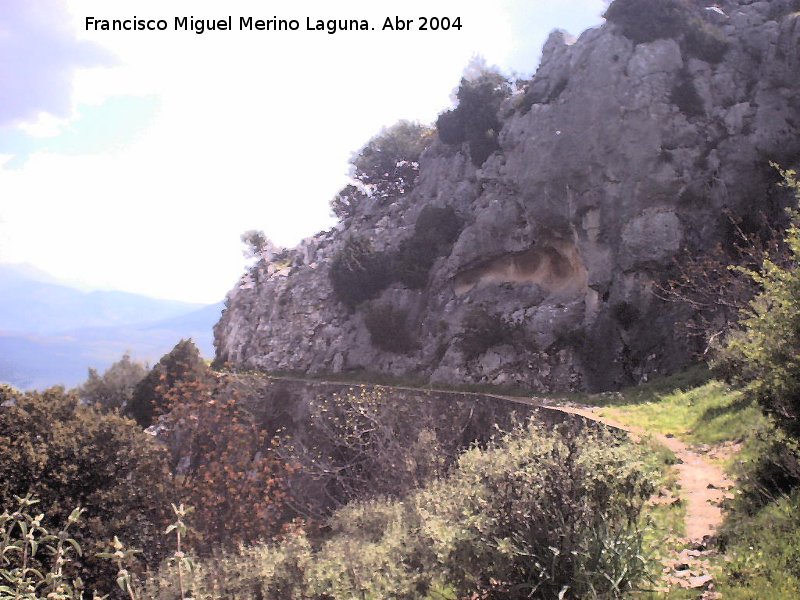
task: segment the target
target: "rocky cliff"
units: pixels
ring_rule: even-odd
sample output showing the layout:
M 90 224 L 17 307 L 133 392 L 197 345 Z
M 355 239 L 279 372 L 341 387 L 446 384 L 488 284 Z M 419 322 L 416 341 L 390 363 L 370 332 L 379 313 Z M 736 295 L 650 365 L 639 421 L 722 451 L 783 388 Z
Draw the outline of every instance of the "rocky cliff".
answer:
M 281 259 L 264 259 L 229 292 L 226 309 L 215 330 L 218 361 L 238 368 L 317 373 L 368 370 L 441 382 L 517 383 L 536 390 L 609 389 L 679 367 L 688 360 L 689 350 L 673 332 L 685 309 L 661 302 L 652 291 L 682 252 L 699 253 L 724 240 L 729 231 L 727 213 L 743 215 L 775 210 L 771 160 L 790 167 L 800 156 L 800 17 L 794 2 L 741 0 L 694 8 L 691 31 L 636 32 L 631 19 L 612 19 L 572 40 L 561 31 L 550 34 L 534 79 L 500 105 L 495 151 L 477 167 L 468 144 L 433 141 L 419 159 L 419 172 L 411 192 L 362 205 L 336 228 L 307 239 Z M 344 304 L 331 283 L 331 264 L 358 240 L 367 240 L 374 253 L 390 253 L 415 242 L 425 207 L 450 211 L 459 227 L 415 286 L 390 277 L 363 302 Z

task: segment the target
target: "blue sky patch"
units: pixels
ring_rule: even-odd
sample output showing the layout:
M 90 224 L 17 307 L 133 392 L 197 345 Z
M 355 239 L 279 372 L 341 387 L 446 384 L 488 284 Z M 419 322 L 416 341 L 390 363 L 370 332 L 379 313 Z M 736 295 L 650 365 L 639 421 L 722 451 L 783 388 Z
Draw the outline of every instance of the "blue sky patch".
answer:
M 50 152 L 68 155 L 105 154 L 114 152 L 127 146 L 151 124 L 159 107 L 158 97 L 154 95 L 149 96 L 122 96 L 111 98 L 102 104 L 94 106 L 79 106 L 76 117 L 64 127 L 58 135 L 51 137 L 40 137 L 32 136 L 14 127 L 7 127 L 0 129 L 0 154 L 13 155 L 12 159 L 5 163 L 5 169 L 20 169 L 32 154 L 39 152 Z

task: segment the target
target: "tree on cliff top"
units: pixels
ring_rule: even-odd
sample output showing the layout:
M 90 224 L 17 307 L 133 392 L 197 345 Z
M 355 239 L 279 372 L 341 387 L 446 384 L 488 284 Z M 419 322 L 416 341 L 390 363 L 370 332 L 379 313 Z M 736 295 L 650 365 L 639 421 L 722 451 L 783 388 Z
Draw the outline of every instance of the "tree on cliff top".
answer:
M 355 213 L 357 206 L 367 199 L 382 201 L 407 194 L 413 187 L 419 171 L 419 160 L 422 153 L 431 141 L 431 128 L 420 124 L 403 120 L 377 134 L 357 153 L 351 158 L 353 184 L 345 186 L 331 201 L 331 208 L 334 214 L 341 219 L 347 218 Z
M 717 63 L 722 60 L 728 48 L 728 43 L 722 31 L 705 20 L 700 6 L 690 0 L 615 0 L 608 8 L 604 15 L 607 20 L 619 26 L 623 34 L 637 44 L 644 43 L 666 38 L 673 38 L 680 41 L 682 52 L 710 63 Z
M 507 79 L 497 70 L 483 66 L 473 73 L 469 73 L 462 79 L 456 95 L 458 103 L 456 107 L 439 115 L 436 123 L 440 139 L 444 144 L 459 145 L 465 142 L 469 143 L 469 152 L 474 166 L 481 166 L 491 154 L 499 148 L 498 135 L 501 126 L 498 114 L 501 103 L 511 94 L 511 86 Z M 473 66 L 467 70 L 477 70 Z

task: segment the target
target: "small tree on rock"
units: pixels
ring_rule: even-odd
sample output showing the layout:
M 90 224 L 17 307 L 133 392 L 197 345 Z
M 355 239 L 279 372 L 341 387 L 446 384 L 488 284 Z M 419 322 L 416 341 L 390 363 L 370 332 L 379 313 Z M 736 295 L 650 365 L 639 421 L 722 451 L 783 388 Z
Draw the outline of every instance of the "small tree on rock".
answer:
M 351 159 L 353 184 L 346 185 L 331 201 L 332 212 L 341 219 L 352 217 L 365 200 L 384 201 L 398 198 L 407 194 L 413 189 L 419 170 L 419 160 L 422 153 L 431 141 L 431 129 L 421 124 L 407 121 L 401 121 L 384 130 L 372 139 Z
M 151 371 L 136 387 L 125 412 L 144 428 L 149 427 L 156 417 L 168 411 L 171 407 L 170 398 L 166 391 L 176 387 L 180 383 L 196 382 L 208 379 L 211 375 L 211 371 L 202 358 L 195 344 L 190 340 L 181 340 L 170 352 L 161 358 Z
M 499 148 L 498 137 L 501 126 L 498 114 L 501 103 L 511 94 L 511 86 L 507 79 L 496 70 L 486 68 L 472 78 L 462 78 L 457 94 L 458 106 L 453 109 L 442 113 L 436 121 L 440 139 L 444 144 L 457 145 L 468 142 L 470 155 L 474 165 L 480 167 L 491 154 Z

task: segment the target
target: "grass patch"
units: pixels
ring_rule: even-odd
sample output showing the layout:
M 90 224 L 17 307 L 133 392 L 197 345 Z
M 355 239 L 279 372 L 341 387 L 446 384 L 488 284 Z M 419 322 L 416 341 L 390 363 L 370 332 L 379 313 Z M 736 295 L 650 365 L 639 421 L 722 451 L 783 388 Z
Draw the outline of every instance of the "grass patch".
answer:
M 712 445 L 724 442 L 741 442 L 750 439 L 756 431 L 766 426 L 766 419 L 756 404 L 743 396 L 741 391 L 733 389 L 718 381 L 709 381 L 695 388 L 688 385 L 684 388 L 675 385 L 679 380 L 689 380 L 698 374 L 686 373 L 679 379 L 672 379 L 669 383 L 660 382 L 629 389 L 603 403 L 605 407 L 601 414 L 632 426 L 667 435 L 671 434 L 685 442 L 697 445 L 705 444 Z
M 711 375 L 707 367 L 703 365 L 698 365 L 675 374 L 656 378 L 648 382 L 627 388 L 620 392 L 612 392 L 593 395 L 587 401 L 596 403 L 602 406 L 629 405 L 655 401 L 659 397 L 675 392 L 700 387 L 711 380 Z
M 726 550 L 727 560 L 721 565 L 717 588 L 726 599 L 739 600 L 768 597 L 772 600 L 786 600 L 800 598 L 800 490 L 790 496 L 786 496 L 766 506 L 751 518 L 729 520 L 723 532 L 723 538 L 728 544 Z

